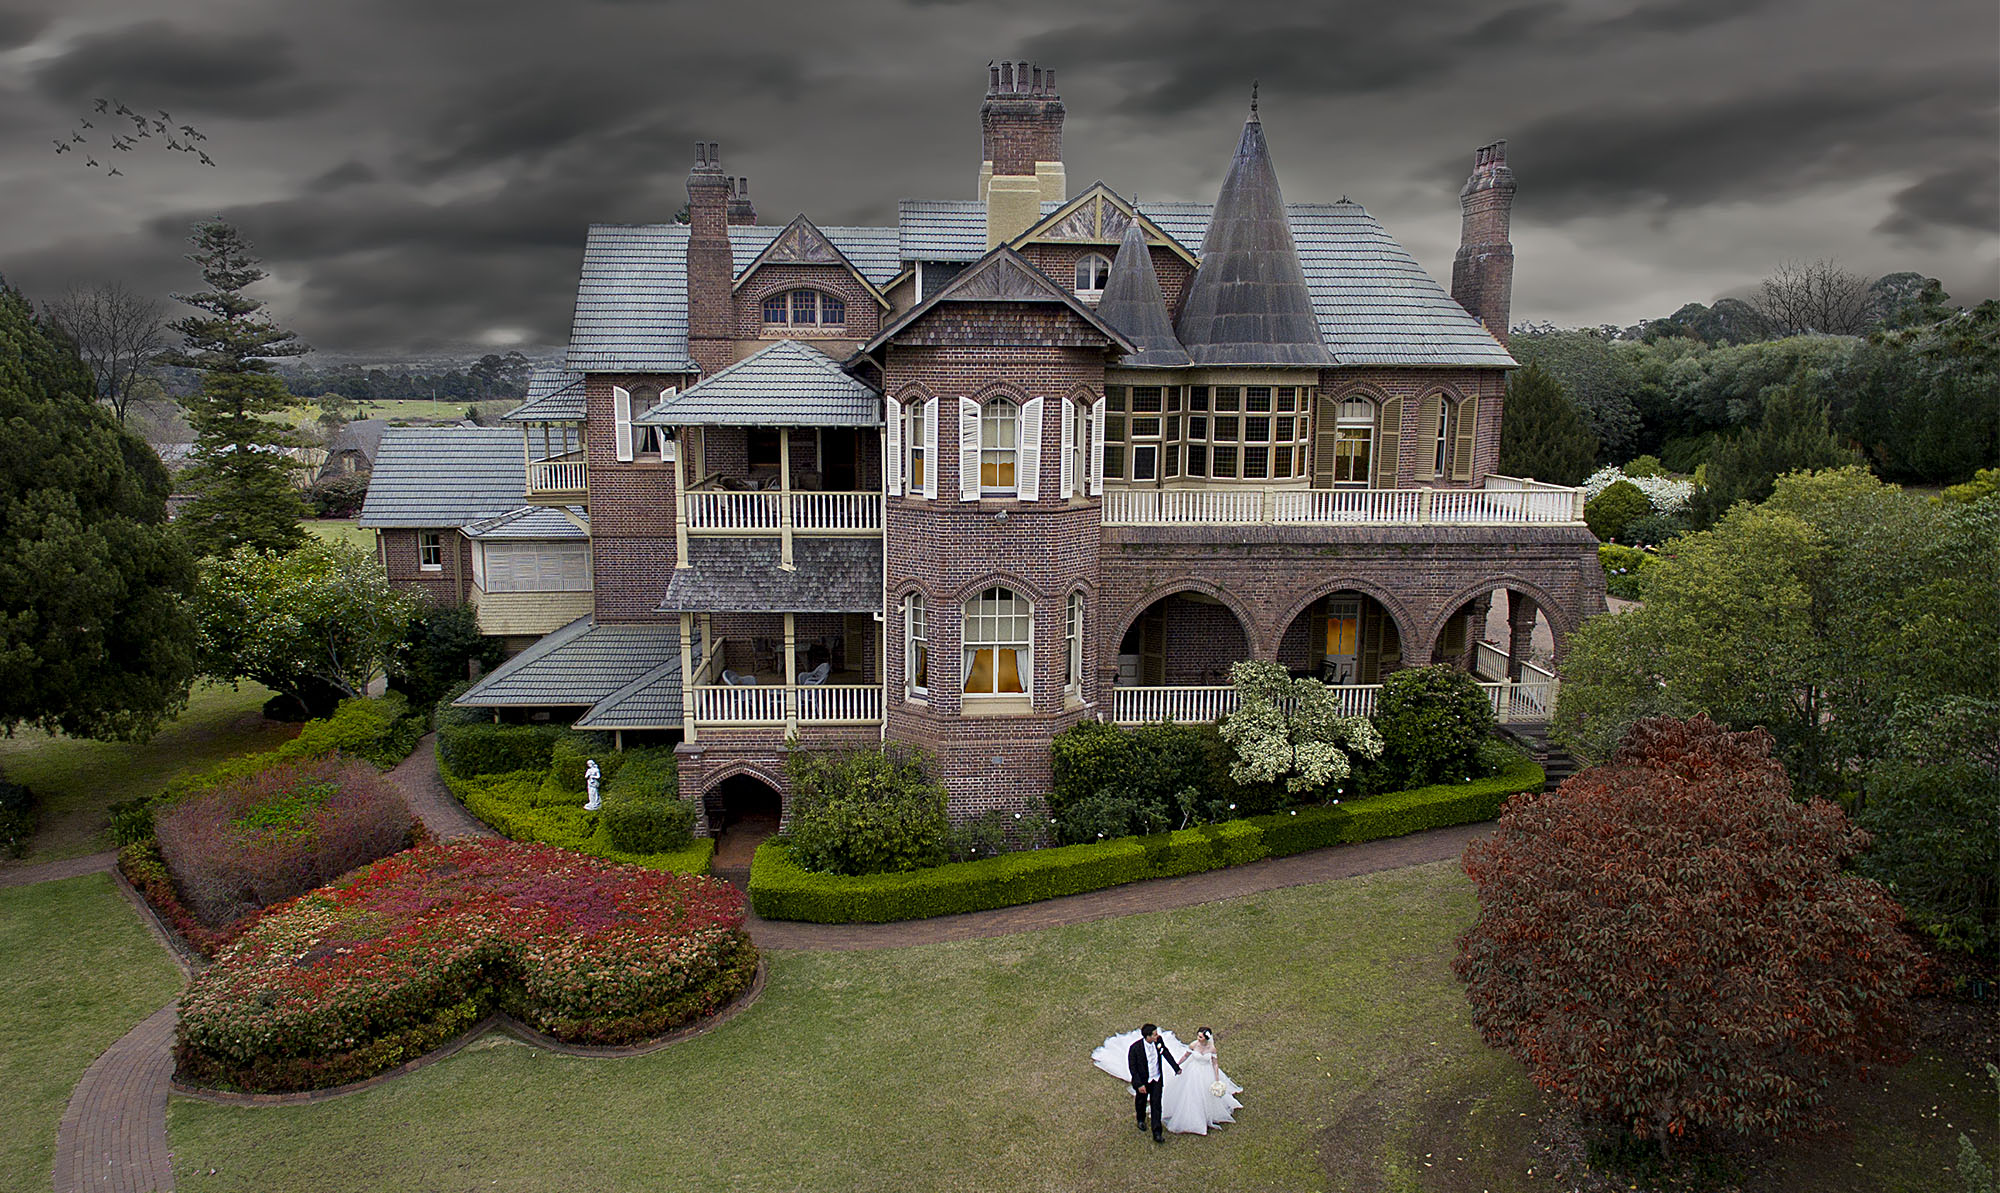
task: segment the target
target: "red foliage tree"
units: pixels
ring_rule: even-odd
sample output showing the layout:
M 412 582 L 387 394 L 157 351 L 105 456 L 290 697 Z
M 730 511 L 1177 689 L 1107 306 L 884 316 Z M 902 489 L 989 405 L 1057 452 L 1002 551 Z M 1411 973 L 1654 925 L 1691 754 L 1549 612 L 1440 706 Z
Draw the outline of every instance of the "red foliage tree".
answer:
M 1552 793 L 1519 796 L 1507 806 L 1493 835 L 1468 847 L 1463 863 L 1477 890 L 1481 912 L 1453 962 L 1485 1042 L 1522 1060 L 1537 1086 L 1569 1101 L 1590 1121 L 1619 1126 L 1668 1150 L 1707 1135 L 1782 1135 L 1829 1125 L 1827 1092 L 1835 1079 L 1907 1060 L 1907 1001 L 1926 963 L 1899 925 L 1901 909 L 1877 884 L 1841 872 L 1841 863 L 1869 841 L 1827 800 L 1797 803 L 1766 731 L 1728 732 L 1699 715 L 1691 721 L 1657 718 L 1637 722 L 1608 765 L 1584 771 Z

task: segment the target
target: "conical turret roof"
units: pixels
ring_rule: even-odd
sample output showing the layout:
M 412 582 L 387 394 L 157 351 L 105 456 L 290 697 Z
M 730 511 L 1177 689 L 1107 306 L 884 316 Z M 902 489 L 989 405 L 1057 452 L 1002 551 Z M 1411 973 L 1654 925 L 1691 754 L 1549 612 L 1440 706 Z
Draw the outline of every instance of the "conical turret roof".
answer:
M 1190 365 L 1191 359 L 1176 337 L 1140 220 L 1131 220 L 1127 225 L 1096 310 L 1100 319 L 1126 336 L 1139 350 L 1121 360 L 1123 365 L 1165 367 Z
M 1199 266 L 1191 282 L 1178 324 L 1178 338 L 1196 365 L 1307 366 L 1335 364 L 1323 343 L 1289 225 L 1276 173 L 1253 105 L 1209 225 Z

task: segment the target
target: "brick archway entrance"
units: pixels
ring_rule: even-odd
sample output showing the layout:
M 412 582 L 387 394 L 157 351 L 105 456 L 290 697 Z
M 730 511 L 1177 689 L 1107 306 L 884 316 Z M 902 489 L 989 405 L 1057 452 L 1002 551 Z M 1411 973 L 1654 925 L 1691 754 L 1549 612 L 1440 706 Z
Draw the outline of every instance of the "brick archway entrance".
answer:
M 716 783 L 703 797 L 704 810 L 716 836 L 716 850 L 711 869 L 718 875 L 745 889 L 755 848 L 778 830 L 782 808 L 780 793 L 763 779 L 752 773 L 737 773 Z

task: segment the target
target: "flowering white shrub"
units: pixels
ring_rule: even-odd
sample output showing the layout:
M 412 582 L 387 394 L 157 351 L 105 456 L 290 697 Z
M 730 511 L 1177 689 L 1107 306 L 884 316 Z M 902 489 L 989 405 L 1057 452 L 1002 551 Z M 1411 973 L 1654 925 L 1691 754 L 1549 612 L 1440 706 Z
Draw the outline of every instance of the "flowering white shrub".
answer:
M 1293 794 L 1316 790 L 1346 779 L 1351 773 L 1350 755 L 1372 760 L 1382 754 L 1383 740 L 1367 717 L 1343 717 L 1324 684 L 1313 678 L 1293 679 L 1282 665 L 1270 662 L 1238 662 L 1231 667 L 1231 678 L 1239 695 L 1239 707 L 1222 722 L 1219 735 L 1237 750 L 1237 759 L 1230 767 L 1231 777 L 1242 783 L 1282 781 Z
M 1656 513 L 1673 514 L 1683 512 L 1688 506 L 1695 490 L 1692 480 L 1669 477 L 1628 477 L 1618 466 L 1605 466 L 1594 473 L 1584 481 L 1582 487 L 1587 501 L 1620 480 L 1628 481 L 1645 495 Z

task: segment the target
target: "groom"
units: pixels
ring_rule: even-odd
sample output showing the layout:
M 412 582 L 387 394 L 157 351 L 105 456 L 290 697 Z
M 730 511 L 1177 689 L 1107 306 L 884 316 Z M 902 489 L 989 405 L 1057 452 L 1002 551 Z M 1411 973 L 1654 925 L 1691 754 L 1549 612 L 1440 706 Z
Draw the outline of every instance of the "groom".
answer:
M 1140 1037 L 1128 1048 L 1128 1061 L 1131 1083 L 1135 1096 L 1135 1112 L 1139 1129 L 1146 1129 L 1149 1103 L 1152 1135 L 1156 1143 L 1164 1143 L 1162 1116 L 1163 1067 L 1170 1067 L 1177 1075 L 1181 1070 L 1168 1053 L 1156 1025 L 1148 1023 L 1141 1028 Z

